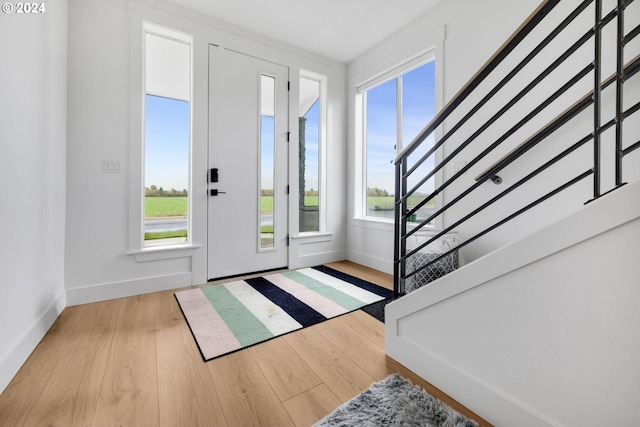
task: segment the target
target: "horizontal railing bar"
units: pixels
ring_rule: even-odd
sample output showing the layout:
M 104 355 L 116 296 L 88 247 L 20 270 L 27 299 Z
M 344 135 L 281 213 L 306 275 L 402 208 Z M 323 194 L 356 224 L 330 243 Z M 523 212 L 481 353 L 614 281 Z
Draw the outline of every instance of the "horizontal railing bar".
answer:
M 555 130 L 565 124 L 587 108 L 593 103 L 593 99 L 589 96 L 585 95 L 584 97 L 569 108 L 562 114 L 558 116 L 535 135 L 528 140 L 530 140 L 537 135 L 540 139 L 534 143 L 537 144 L 549 135 Z M 435 212 L 412 230 L 408 232 L 408 236 L 413 234 L 430 222 L 435 218 L 440 215 L 472 191 L 491 177 L 493 175 L 485 173 L 482 177 L 476 177 L 476 183 L 463 192 L 450 202 Z M 552 128 L 552 131 L 548 132 L 542 132 Z
M 544 18 L 561 0 L 545 0 L 502 46 L 456 94 L 442 109 L 432 120 L 397 157 L 396 161 L 401 158 L 409 156 L 419 145 L 423 141 L 456 109 L 458 105 L 464 101 L 475 89 L 520 43 Z
M 534 88 L 569 57 L 593 36 L 594 30 L 590 29 L 586 33 L 551 64 L 528 85 L 516 95 L 502 108 L 488 120 L 477 130 L 424 177 L 410 190 L 406 192 L 405 196 L 409 197 L 434 175 L 461 151 L 493 124 L 524 96 Z M 407 177 L 416 169 L 415 165 L 411 170 L 407 172 L 403 178 Z M 425 158 L 423 156 L 421 163 Z
M 640 54 L 635 57 L 635 58 L 628 62 L 627 66 L 625 66 L 625 68 L 623 80 L 625 81 L 632 77 L 634 75 L 639 71 L 640 71 Z
M 635 104 L 628 109 L 623 112 L 623 118 L 626 118 L 631 115 L 640 110 L 640 102 L 639 102 Z
M 581 147 L 592 139 L 593 135 L 589 134 L 562 152 L 539 167 L 484 204 L 435 235 L 430 239 L 415 248 L 400 260 L 405 259 L 432 243 L 443 235 L 465 222 L 508 194 L 544 171 Z M 479 181 L 473 185 L 471 190 L 460 195 L 450 202 L 451 206 L 456 203 L 480 185 L 483 183 Z
M 405 177 L 410 175 L 425 161 L 447 140 L 501 89 L 534 58 L 568 25 L 594 0 L 585 0 L 564 20 L 519 63 L 480 101 L 461 119 L 430 149 L 406 172 Z M 593 36 L 593 28 L 588 33 Z
M 617 9 L 614 8 L 614 9 L 605 16 L 602 19 L 601 23 L 601 27 L 603 27 L 605 26 L 614 19 L 617 15 Z
M 632 30 L 623 38 L 622 45 L 624 46 L 627 44 L 637 36 L 640 34 L 640 25 L 638 25 Z
M 531 144 L 531 138 L 535 137 L 535 135 L 528 140 L 516 147 L 477 176 L 474 180 L 485 180 L 490 177 L 495 175 L 519 157 L 514 155 L 517 151 L 523 154 L 529 149 L 525 147 Z M 602 89 L 605 89 L 615 82 L 616 78 L 616 73 L 612 73 L 602 84 Z M 586 94 L 575 104 L 562 114 L 564 114 L 578 104 L 593 96 L 593 90 L 592 90 Z M 640 55 L 633 60 L 628 62 L 624 69 L 625 71 L 634 64 L 634 61 L 640 61 Z M 615 123 L 613 119 L 604 126 L 601 126 L 601 130 L 604 131 Z M 622 114 L 625 116 L 634 112 L 636 111 L 629 109 Z M 544 128 L 539 132 L 544 131 L 551 123 Z
M 418 182 L 404 197 L 405 200 L 412 195 L 416 191 L 430 178 L 449 161 L 459 153 L 464 148 L 470 143 L 473 138 L 478 137 L 475 134 L 462 144 L 441 162 L 425 177 Z M 593 29 L 590 29 L 561 56 L 563 60 L 585 43 L 593 34 Z M 431 197 L 427 197 L 420 203 L 410 211 L 406 213 L 403 219 L 415 213 L 438 193 L 434 192 Z M 418 231 L 433 220 L 439 214 L 434 214 L 422 222 L 416 227 L 410 231 L 410 235 Z M 616 14 L 615 9 L 603 19 L 603 25 L 611 21 Z M 466 172 L 473 164 L 467 164 L 465 168 L 461 169 L 460 173 L 452 177 L 451 181 L 455 181 L 459 176 L 462 173 Z M 558 61 L 558 60 L 547 69 L 549 70 L 556 67 L 562 60 Z M 408 172 L 404 177 L 409 176 Z M 516 98 L 523 95 L 521 93 Z M 445 188 L 441 188 L 440 192 Z
M 614 126 L 616 122 L 616 118 L 615 117 L 613 118 L 603 125 L 601 127 L 601 133 L 605 132 L 605 131 Z
M 621 155 L 624 156 L 637 149 L 640 148 L 640 139 L 639 141 L 633 144 L 626 148 L 627 149 L 622 150 Z
M 580 71 L 572 78 L 522 119 L 506 132 L 492 144 L 461 169 L 450 179 L 419 203 L 404 216 L 405 218 L 413 214 L 439 193 L 446 188 L 461 175 L 478 162 L 518 130 L 570 88 L 574 85 L 581 79 L 593 70 L 594 64 L 589 64 Z
M 442 255 L 439 259 L 450 253 L 463 247 L 469 244 L 490 232 L 543 202 L 573 185 L 592 174 L 593 174 L 593 170 L 591 169 L 579 175 L 557 188 L 524 207 L 474 236 Z M 435 260 L 420 267 L 404 277 L 404 279 L 408 278 L 423 270 L 435 262 Z
M 485 181 L 491 177 L 496 175 L 503 169 L 550 135 L 592 104 L 593 100 L 589 97 L 584 97 L 557 117 L 535 134 L 521 144 L 516 147 L 504 156 L 497 162 L 474 179 L 477 181 Z

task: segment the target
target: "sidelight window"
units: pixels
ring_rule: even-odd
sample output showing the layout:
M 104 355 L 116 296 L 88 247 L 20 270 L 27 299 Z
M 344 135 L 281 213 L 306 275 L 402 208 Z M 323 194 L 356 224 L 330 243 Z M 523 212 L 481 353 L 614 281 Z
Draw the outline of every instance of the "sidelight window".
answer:
M 302 70 L 299 82 L 299 154 L 298 193 L 299 233 L 324 231 L 323 226 L 325 204 L 324 183 L 324 152 L 325 122 L 324 107 L 325 103 L 324 94 L 326 83 L 326 77 Z
M 144 30 L 144 157 L 143 168 L 144 246 L 153 246 L 185 243 L 189 241 L 190 203 L 189 199 L 191 136 L 191 66 L 192 40 L 190 36 L 145 23 Z
M 262 250 L 274 248 L 275 244 L 274 236 L 275 230 L 275 188 L 274 184 L 275 176 L 275 78 L 265 75 L 260 76 L 260 125 L 259 150 L 260 154 L 259 177 L 260 182 L 259 207 L 260 236 L 259 248 Z

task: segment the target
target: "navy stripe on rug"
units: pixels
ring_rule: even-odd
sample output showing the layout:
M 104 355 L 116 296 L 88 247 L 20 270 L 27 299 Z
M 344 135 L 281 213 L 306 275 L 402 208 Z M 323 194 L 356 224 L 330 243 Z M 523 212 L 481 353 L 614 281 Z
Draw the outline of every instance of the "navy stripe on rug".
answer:
M 255 278 L 247 279 L 244 281 L 251 286 L 282 309 L 304 327 L 311 326 L 322 321 L 327 320 L 327 318 L 282 289 L 272 283 L 262 276 Z
M 319 271 L 337 278 L 366 290 L 377 295 L 387 298 L 393 297 L 393 291 L 387 289 L 382 287 L 339 271 L 323 265 L 312 267 L 312 268 Z

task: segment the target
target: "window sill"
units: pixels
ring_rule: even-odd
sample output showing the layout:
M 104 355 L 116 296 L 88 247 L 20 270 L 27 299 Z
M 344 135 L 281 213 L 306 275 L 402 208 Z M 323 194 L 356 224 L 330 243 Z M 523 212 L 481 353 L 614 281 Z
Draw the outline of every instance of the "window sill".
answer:
M 349 220 L 351 225 L 364 228 L 374 229 L 393 232 L 394 230 L 394 222 L 390 220 L 386 220 L 373 218 L 352 218 Z M 427 225 L 419 232 L 431 232 L 435 233 L 437 231 L 433 225 Z M 410 229 L 414 228 L 418 223 L 408 223 L 407 228 Z
M 199 244 L 186 244 L 182 245 L 177 245 L 165 246 L 151 247 L 133 251 L 129 251 L 125 254 L 135 256 L 137 262 L 146 262 L 167 259 L 187 257 L 192 256 L 193 252 L 203 246 Z

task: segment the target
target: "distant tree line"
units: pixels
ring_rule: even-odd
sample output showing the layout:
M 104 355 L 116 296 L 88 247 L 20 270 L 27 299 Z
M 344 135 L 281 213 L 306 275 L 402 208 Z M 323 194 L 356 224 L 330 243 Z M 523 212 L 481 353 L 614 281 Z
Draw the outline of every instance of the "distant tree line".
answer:
M 259 192 L 261 196 L 273 196 L 274 194 L 274 190 L 272 189 L 263 189 Z M 304 192 L 305 197 L 306 196 L 317 196 L 319 195 L 319 191 L 312 188 L 311 189 Z
M 369 188 L 368 186 L 367 191 L 367 196 L 372 197 L 390 197 L 390 196 L 387 190 L 382 189 L 378 188 Z
M 156 185 L 152 185 L 149 187 L 145 187 L 145 197 L 188 197 L 188 190 L 184 189 L 180 191 L 172 188 L 171 190 L 164 190 L 162 186 L 158 188 Z

